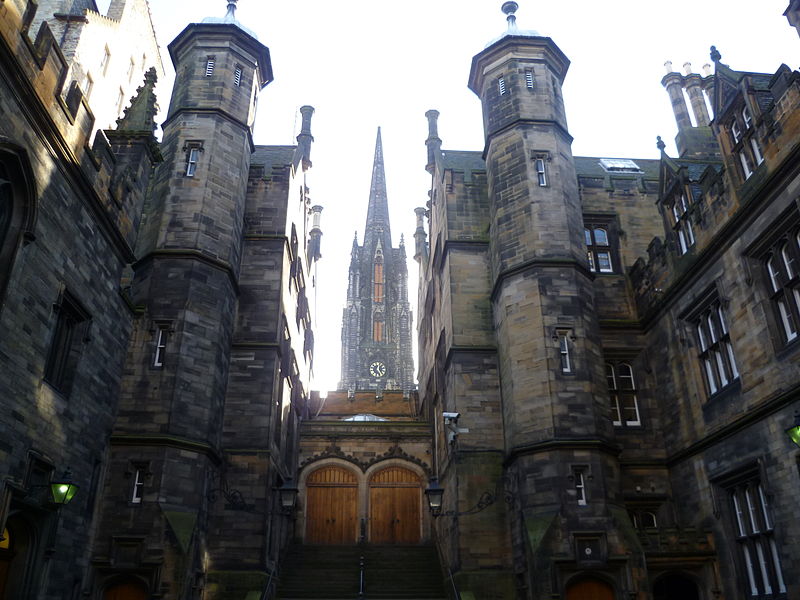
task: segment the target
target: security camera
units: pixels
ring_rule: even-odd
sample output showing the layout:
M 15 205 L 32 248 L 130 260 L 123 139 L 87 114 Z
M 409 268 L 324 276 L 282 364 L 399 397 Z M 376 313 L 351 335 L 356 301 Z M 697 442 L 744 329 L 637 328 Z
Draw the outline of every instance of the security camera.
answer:
M 455 422 L 459 419 L 460 415 L 460 413 L 456 412 L 443 412 L 443 417 L 446 422 Z

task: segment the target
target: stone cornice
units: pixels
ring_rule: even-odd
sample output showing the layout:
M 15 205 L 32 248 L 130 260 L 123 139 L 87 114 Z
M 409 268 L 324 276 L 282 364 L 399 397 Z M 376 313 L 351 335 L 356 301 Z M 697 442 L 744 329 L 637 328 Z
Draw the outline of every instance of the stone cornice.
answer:
M 222 460 L 219 451 L 206 441 L 193 440 L 185 437 L 166 434 L 114 434 L 110 436 L 110 444 L 113 446 L 146 446 L 169 447 L 181 450 L 186 450 L 205 455 L 216 464 L 221 464 Z
M 230 263 L 206 255 L 198 250 L 192 249 L 158 249 L 148 253 L 134 263 L 133 266 L 134 271 L 138 270 L 141 266 L 156 259 L 187 260 L 192 260 L 200 262 L 223 272 L 227 275 L 236 294 L 238 297 L 239 291 L 239 287 L 236 275 Z
M 494 303 L 501 287 L 507 278 L 523 274 L 528 271 L 539 268 L 555 268 L 564 267 L 574 269 L 592 281 L 595 276 L 582 262 L 572 258 L 534 258 L 500 272 L 496 277 L 490 298 Z

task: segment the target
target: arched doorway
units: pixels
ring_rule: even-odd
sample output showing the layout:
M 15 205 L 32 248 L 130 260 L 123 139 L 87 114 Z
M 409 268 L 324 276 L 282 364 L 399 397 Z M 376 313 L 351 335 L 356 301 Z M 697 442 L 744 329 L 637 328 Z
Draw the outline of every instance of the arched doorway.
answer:
M 566 591 L 565 600 L 615 600 L 613 588 L 607 583 L 597 579 L 584 579 L 579 582 L 569 586 Z
M 330 465 L 319 468 L 310 474 L 306 482 L 306 544 L 354 544 L 357 540 L 357 507 L 358 485 L 356 475 L 351 471 L 340 466 Z
M 147 591 L 142 583 L 134 581 L 126 581 L 107 587 L 103 596 L 103 600 L 147 600 Z
M 685 575 L 678 573 L 668 573 L 657 580 L 653 587 L 653 594 L 654 600 L 700 600 L 699 590 L 695 582 Z
M 30 574 L 28 566 L 33 540 L 31 530 L 25 521 L 20 518 L 11 517 L 8 521 L 6 528 L 3 532 L 3 539 L 0 543 L 0 600 L 13 600 L 24 595 Z
M 370 509 L 369 513 L 370 533 L 370 542 L 378 544 L 415 544 L 420 542 L 420 518 L 421 488 L 419 476 L 411 470 L 397 466 L 391 466 L 376 472 L 371 478 L 369 484 L 369 495 Z

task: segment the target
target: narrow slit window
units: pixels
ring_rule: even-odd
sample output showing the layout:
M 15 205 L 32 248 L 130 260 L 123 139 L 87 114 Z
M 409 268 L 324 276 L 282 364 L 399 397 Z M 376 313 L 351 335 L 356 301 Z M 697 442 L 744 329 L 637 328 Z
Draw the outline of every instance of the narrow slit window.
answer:
M 576 495 L 576 501 L 579 506 L 586 506 L 587 502 L 584 473 L 584 469 L 580 468 L 574 468 L 573 473 L 574 487 Z
M 126 103 L 125 100 L 125 92 L 121 87 L 119 90 L 117 106 L 117 114 L 122 115 Z
M 533 73 L 532 69 L 525 69 L 525 80 L 526 88 L 530 90 L 534 90 L 534 82 Z
M 186 174 L 187 177 L 193 177 L 196 173 L 199 156 L 200 149 L 195 147 L 189 149 L 187 157 L 187 161 Z
M 760 145 L 754 136 L 750 140 L 751 147 L 753 151 L 754 158 L 757 165 L 760 165 L 764 160 Z
M 545 163 L 544 159 L 539 158 L 535 160 L 535 166 L 537 175 L 538 185 L 541 186 L 547 186 L 547 179 L 545 167 Z
M 93 89 L 94 81 L 90 74 L 87 73 L 83 81 L 81 88 L 84 95 L 86 99 L 90 99 Z
M 752 174 L 753 170 L 753 166 L 749 157 L 746 152 L 742 150 L 739 152 L 739 156 L 742 168 L 744 179 L 748 179 Z
M 498 80 L 498 87 L 500 95 L 505 95 L 507 90 L 506 87 L 505 79 L 501 76 Z
M 129 64 L 128 75 L 128 82 L 132 82 L 135 71 L 135 63 L 133 58 L 130 58 Z
M 143 494 L 144 483 L 144 479 L 143 475 L 142 470 L 137 468 L 134 475 L 134 480 L 132 490 L 131 499 L 131 503 L 138 504 L 142 502 Z
M 159 326 L 156 333 L 155 340 L 153 367 L 163 367 L 169 330 L 167 326 Z
M 213 58 L 208 58 L 205 71 L 205 77 L 212 77 L 215 67 L 215 59 Z
M 570 351 L 569 332 L 562 331 L 557 333 L 559 346 L 560 362 L 560 368 L 562 373 L 572 373 L 573 368 Z
M 104 52 L 100 65 L 100 69 L 103 75 L 106 75 L 107 73 L 111 55 L 109 50 L 106 45 Z
M 242 69 L 239 65 L 235 68 L 234 75 L 234 84 L 237 88 L 241 85 L 242 75 Z

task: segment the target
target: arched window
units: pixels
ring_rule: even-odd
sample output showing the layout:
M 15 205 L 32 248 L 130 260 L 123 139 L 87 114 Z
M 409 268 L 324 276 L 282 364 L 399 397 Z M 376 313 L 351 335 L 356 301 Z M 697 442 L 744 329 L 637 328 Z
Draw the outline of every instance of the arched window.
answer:
M 606 363 L 606 374 L 609 391 L 613 424 L 617 426 L 640 426 L 641 422 L 634 378 L 631 366 L 627 362 L 619 363 Z
M 34 238 L 33 234 L 36 214 L 36 209 L 34 181 L 26 153 L 23 149 L 0 138 L 0 308 L 3 302 L 17 252 L 23 240 L 30 241 Z
M 374 302 L 384 302 L 384 276 L 382 256 L 378 255 L 376 257 L 373 269 L 373 285 L 374 283 L 373 298 Z

